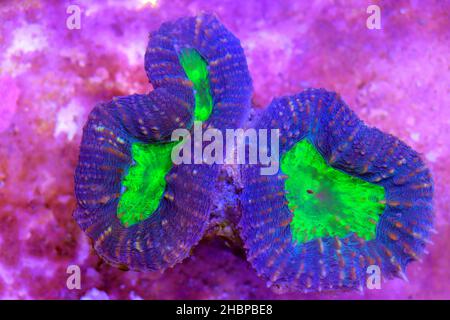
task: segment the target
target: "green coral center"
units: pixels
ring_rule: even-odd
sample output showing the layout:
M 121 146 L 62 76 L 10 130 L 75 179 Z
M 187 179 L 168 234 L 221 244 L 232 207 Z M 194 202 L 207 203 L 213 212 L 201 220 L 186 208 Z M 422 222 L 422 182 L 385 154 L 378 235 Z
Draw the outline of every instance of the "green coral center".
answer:
M 193 83 L 195 94 L 195 100 L 194 119 L 200 121 L 206 121 L 209 117 L 212 111 L 213 104 L 210 92 L 210 84 L 208 76 L 208 66 L 206 62 L 198 53 L 195 49 L 188 48 L 181 51 L 179 59 L 182 66 L 189 80 Z
M 160 203 L 166 187 L 166 176 L 172 167 L 171 153 L 173 148 L 180 142 L 165 143 L 145 144 L 136 142 L 131 145 L 131 152 L 134 163 L 129 169 L 122 181 L 124 191 L 121 195 L 117 209 L 117 215 L 124 226 L 130 226 L 139 222 L 149 217 L 152 213 L 156 211 Z M 189 80 L 193 83 L 195 94 L 194 120 L 203 121 L 208 119 L 212 111 L 212 97 L 210 93 L 210 88 L 207 65 L 206 61 L 198 54 L 196 50 L 191 48 L 182 50 L 179 58 L 182 66 Z
M 343 237 L 353 232 L 366 240 L 375 239 L 376 225 L 384 209 L 385 192 L 383 187 L 365 181 L 361 179 L 342 172 L 329 166 L 320 154 L 308 140 L 304 139 L 296 144 L 284 154 L 281 160 L 281 169 L 288 177 L 285 182 L 286 197 L 288 201 L 288 206 L 293 213 L 293 218 L 290 225 L 293 237 L 293 241 L 303 243 L 318 238 L 329 236 Z

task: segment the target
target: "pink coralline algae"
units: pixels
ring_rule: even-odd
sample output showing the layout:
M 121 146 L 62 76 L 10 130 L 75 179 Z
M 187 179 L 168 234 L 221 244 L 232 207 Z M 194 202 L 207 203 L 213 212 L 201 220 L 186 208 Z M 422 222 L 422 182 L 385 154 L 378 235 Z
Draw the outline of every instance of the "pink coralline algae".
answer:
M 6 76 L 7 77 L 0 78 L 0 92 L 4 93 L 3 100 L 0 111 L 2 115 L 0 122 L 0 132 L 4 131 L 9 127 L 17 108 L 17 101 L 20 93 L 19 89 L 16 85 L 14 80 L 10 77 Z
M 336 4 L 325 1 L 308 2 L 292 1 L 138 1 L 78 1 L 81 14 L 80 29 L 68 29 L 66 24 L 68 1 L 36 1 L 3 1 L 0 7 L 0 86 L 2 95 L 0 125 L 0 298 L 33 299 L 330 299 L 450 299 L 450 256 L 447 245 L 450 240 L 449 207 L 450 162 L 448 142 L 450 135 L 449 87 L 448 58 L 449 39 L 448 3 L 444 1 L 399 1 L 393 2 L 375 1 L 381 8 L 381 30 L 370 30 L 366 28 L 367 5 L 358 1 Z M 76 204 L 73 175 L 78 159 L 83 125 L 94 105 L 118 96 L 148 93 L 148 81 L 142 67 L 149 31 L 158 29 L 163 22 L 186 16 L 194 16 L 203 11 L 213 12 L 241 41 L 253 79 L 254 93 L 252 100 L 255 114 L 277 96 L 291 95 L 310 87 L 322 87 L 339 93 L 366 124 L 398 137 L 420 153 L 434 178 L 434 227 L 437 232 L 420 263 L 410 264 L 407 271 L 409 282 L 397 279 L 382 283 L 382 290 L 366 290 L 362 293 L 277 293 L 259 278 L 247 260 L 236 225 L 241 214 L 236 195 L 242 192 L 241 186 L 231 183 L 236 173 L 231 168 L 221 172 L 217 182 L 222 191 L 221 196 L 213 199 L 210 224 L 203 238 L 187 259 L 162 273 L 123 271 L 106 264 L 93 251 L 89 239 L 80 229 L 72 217 Z M 81 289 L 69 289 L 66 284 L 70 264 L 81 268 Z

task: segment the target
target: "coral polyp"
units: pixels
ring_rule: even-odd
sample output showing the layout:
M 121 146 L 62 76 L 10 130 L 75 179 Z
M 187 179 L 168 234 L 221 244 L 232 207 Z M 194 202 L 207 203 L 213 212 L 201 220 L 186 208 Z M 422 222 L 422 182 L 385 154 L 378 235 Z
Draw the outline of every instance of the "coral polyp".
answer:
M 243 168 L 244 188 L 242 196 L 243 212 L 240 225 L 249 260 L 260 276 L 268 280 L 270 285 L 293 291 L 309 291 L 360 289 L 365 284 L 367 267 L 377 264 L 385 277 L 405 277 L 405 268 L 410 261 L 419 260 L 431 231 L 433 222 L 432 199 L 433 190 L 431 176 L 418 154 L 396 138 L 364 124 L 336 94 L 322 89 L 309 89 L 297 95 L 274 100 L 257 123 L 258 128 L 280 128 L 281 171 L 275 176 L 260 176 L 258 166 L 247 166 Z
M 75 176 L 75 191 L 77 198 L 77 208 L 74 214 L 76 221 L 92 240 L 96 252 L 109 263 L 124 269 L 141 270 L 164 270 L 183 260 L 202 237 L 208 222 L 212 200 L 211 188 L 218 173 L 217 166 L 183 165 L 173 165 L 170 155 L 175 143 L 171 141 L 171 133 L 178 128 L 191 129 L 194 120 L 201 120 L 211 127 L 225 128 L 242 122 L 249 108 L 252 86 L 244 54 L 239 41 L 211 15 L 203 15 L 195 18 L 183 18 L 171 23 L 164 23 L 158 31 L 151 33 L 145 56 L 145 69 L 154 89 L 149 94 L 133 95 L 115 98 L 110 102 L 97 105 L 92 111 L 84 128 L 78 164 Z

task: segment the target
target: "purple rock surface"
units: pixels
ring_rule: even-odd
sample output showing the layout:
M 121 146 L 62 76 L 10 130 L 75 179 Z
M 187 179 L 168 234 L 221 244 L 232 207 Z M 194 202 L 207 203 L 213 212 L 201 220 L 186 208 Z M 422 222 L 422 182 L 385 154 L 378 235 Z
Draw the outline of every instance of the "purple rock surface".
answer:
M 448 142 L 450 138 L 450 53 L 450 3 L 446 1 L 349 1 L 338 3 L 331 1 L 180 1 L 176 0 L 126 1 L 76 1 L 81 13 L 80 29 L 69 29 L 67 24 L 69 1 L 1 1 L 0 8 L 0 90 L 2 97 L 0 107 L 0 299 L 349 299 L 450 299 L 450 235 L 449 212 L 450 156 Z M 194 250 L 190 258 L 163 273 L 124 272 L 108 265 L 95 255 L 87 237 L 72 218 L 75 202 L 73 178 L 83 126 L 91 109 L 99 102 L 134 93 L 144 94 L 151 90 L 143 66 L 148 33 L 158 28 L 163 22 L 183 16 L 195 15 L 203 11 L 214 12 L 225 26 L 240 39 L 246 54 L 255 89 L 253 104 L 258 107 L 266 106 L 275 96 L 297 93 L 308 87 L 321 87 L 338 92 L 363 121 L 400 138 L 421 154 L 432 172 L 435 185 L 435 227 L 438 232 L 421 263 L 413 263 L 408 268 L 409 283 L 399 279 L 383 282 L 381 290 L 367 290 L 363 293 L 279 294 L 269 289 L 247 262 L 243 252 L 230 247 L 219 238 L 207 236 Z M 367 7 L 375 3 L 381 8 L 381 30 L 366 28 Z M 69 290 L 66 285 L 68 265 L 78 265 L 81 269 L 81 289 Z

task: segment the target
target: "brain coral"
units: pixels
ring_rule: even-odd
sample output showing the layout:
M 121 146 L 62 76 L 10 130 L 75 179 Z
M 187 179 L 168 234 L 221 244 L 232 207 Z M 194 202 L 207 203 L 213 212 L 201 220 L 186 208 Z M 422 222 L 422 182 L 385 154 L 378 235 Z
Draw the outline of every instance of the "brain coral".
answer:
M 280 169 L 276 175 L 260 175 L 261 164 L 237 166 L 238 175 L 242 176 L 242 193 L 238 195 L 241 209 L 238 226 L 248 260 L 269 285 L 293 291 L 313 291 L 361 288 L 365 282 L 367 267 L 377 264 L 385 277 L 404 276 L 405 267 L 411 260 L 419 260 L 433 228 L 432 200 L 433 186 L 430 174 L 417 153 L 397 138 L 365 125 L 336 94 L 320 89 L 310 89 L 294 96 L 277 98 L 252 122 L 247 121 L 251 105 L 252 85 L 244 53 L 239 41 L 212 15 L 202 15 L 195 18 L 184 18 L 162 25 L 158 31 L 151 33 L 145 57 L 145 70 L 154 89 L 147 95 L 133 95 L 115 98 L 110 102 L 97 105 L 91 113 L 84 129 L 78 164 L 75 175 L 75 190 L 78 204 L 74 216 L 81 227 L 93 241 L 94 248 L 101 257 L 111 264 L 125 269 L 142 270 L 163 270 L 181 261 L 189 255 L 193 246 L 201 239 L 209 222 L 214 193 L 221 193 L 215 184 L 221 166 L 204 164 L 178 165 L 171 162 L 171 154 L 179 142 L 171 142 L 170 135 L 176 128 L 192 129 L 194 120 L 203 121 L 203 128 L 232 129 L 252 124 L 256 129 L 280 129 Z
M 172 165 L 170 156 L 173 145 L 170 141 L 172 131 L 179 128 L 191 128 L 195 117 L 205 121 L 203 125 L 218 128 L 236 127 L 247 112 L 251 94 L 251 81 L 243 51 L 238 40 L 212 16 L 205 15 L 195 18 L 184 18 L 172 23 L 163 24 L 159 30 L 151 34 L 145 57 L 145 68 L 149 79 L 154 88 L 148 95 L 134 95 L 116 98 L 111 102 L 98 105 L 93 109 L 84 128 L 78 165 L 75 176 L 75 189 L 78 205 L 74 215 L 81 228 L 92 238 L 96 252 L 109 263 L 125 269 L 142 270 L 162 270 L 179 262 L 189 255 L 191 248 L 201 239 L 209 218 L 212 186 L 218 171 L 216 166 L 186 165 Z

